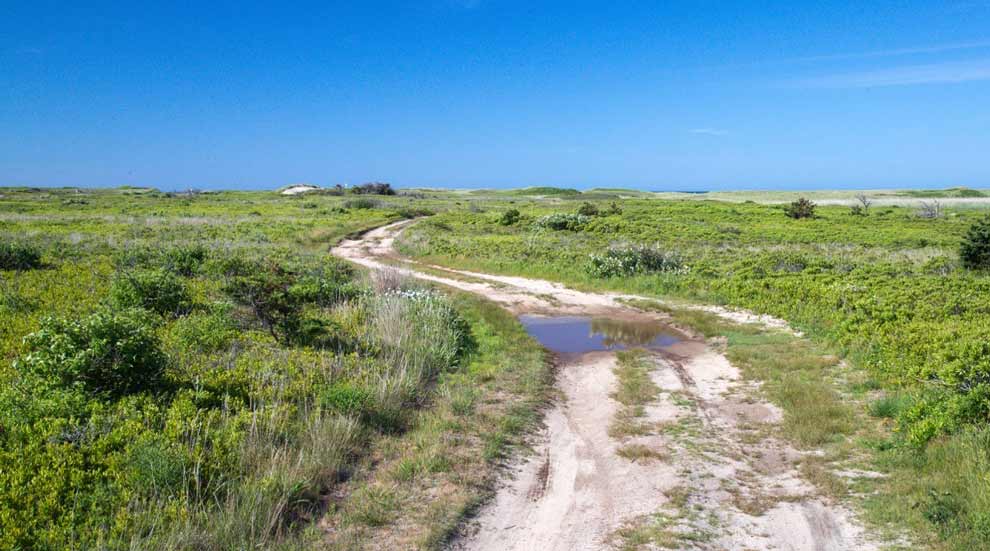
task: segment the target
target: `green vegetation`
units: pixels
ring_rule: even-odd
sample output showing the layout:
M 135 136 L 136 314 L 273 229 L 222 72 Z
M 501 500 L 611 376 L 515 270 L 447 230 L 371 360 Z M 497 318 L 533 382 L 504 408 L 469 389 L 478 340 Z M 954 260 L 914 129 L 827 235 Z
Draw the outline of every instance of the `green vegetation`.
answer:
M 795 219 L 810 218 L 814 217 L 816 205 L 808 199 L 802 197 L 786 206 L 784 210 L 785 214 L 789 217 Z M 860 214 L 858 211 L 856 214 Z
M 923 503 L 935 502 L 927 490 L 938 493 L 940 502 L 950 501 L 958 514 L 949 530 L 938 530 L 947 546 L 984 545 L 990 540 L 979 519 L 990 511 L 981 496 L 990 494 L 990 485 L 979 478 L 984 460 L 972 443 L 990 418 L 990 350 L 990 277 L 984 271 L 968 269 L 959 253 L 962 242 L 978 241 L 983 213 L 971 206 L 942 205 L 940 217 L 921 218 L 914 207 L 873 205 L 856 215 L 846 205 L 818 204 L 813 217 L 796 220 L 782 215 L 779 205 L 710 201 L 701 196 L 692 201 L 633 198 L 621 200 L 621 215 L 611 213 L 598 203 L 599 215 L 547 231 L 546 224 L 502 226 L 483 213 L 447 211 L 407 232 L 399 244 L 400 251 L 436 264 L 561 281 L 580 288 L 619 291 L 741 307 L 786 319 L 820 345 L 867 373 L 878 391 L 903 398 L 877 410 L 895 418 L 894 435 L 882 445 L 894 451 L 877 456 L 909 489 L 901 489 Z M 805 378 L 803 368 L 791 374 L 772 399 L 798 411 L 809 411 L 806 425 L 785 423 L 789 435 L 808 445 L 826 445 L 831 434 L 847 434 L 853 418 L 842 397 L 821 386 L 818 377 Z M 661 271 L 623 270 L 595 271 L 594 259 L 604 257 L 616 242 L 651 247 L 677 255 L 686 269 Z M 574 220 L 573 207 L 551 200 L 514 205 L 526 220 Z M 788 362 L 779 342 L 754 342 L 751 352 Z M 933 461 L 937 454 L 951 454 L 957 472 L 951 480 Z M 922 533 L 939 523 L 923 517 L 916 526 Z M 829 366 L 809 366 L 812 374 Z M 829 426 L 818 427 L 822 418 L 829 418 Z
M 547 367 L 540 350 L 509 315 L 483 301 L 410 285 L 389 275 L 372 279 L 326 254 L 343 237 L 400 219 L 431 215 L 402 234 L 399 251 L 436 264 L 550 279 L 579 287 L 742 307 L 786 319 L 812 342 L 730 326 L 696 310 L 671 310 L 676 321 L 710 336 L 726 336 L 727 354 L 786 412 L 782 431 L 801 446 L 825 448 L 827 456 L 801 465 L 809 478 L 836 495 L 864 494 L 871 519 L 911 525 L 926 543 L 947 548 L 983 548 L 990 542 L 990 445 L 990 349 L 990 273 L 985 269 L 990 225 L 981 210 L 982 190 L 872 193 L 856 212 L 854 192 L 661 194 L 614 189 L 586 191 L 547 189 L 459 192 L 429 190 L 361 196 L 316 192 L 290 197 L 268 192 L 164 193 L 139 187 L 104 191 L 7 189 L 0 194 L 0 520 L 0 547 L 213 549 L 329 547 L 352 548 L 373 540 L 397 548 L 436 548 L 486 493 L 494 466 L 534 420 L 547 391 Z M 647 365 L 628 352 L 618 366 L 620 411 L 611 429 L 622 437 L 644 433 L 636 405 L 652 394 Z M 837 482 L 821 464 L 851 462 L 888 475 L 880 481 Z M 794 220 L 781 211 L 802 195 L 817 203 L 812 216 Z M 627 443 L 620 452 L 631 460 L 648 462 L 663 453 Z M 918 216 L 918 201 L 941 198 L 938 217 Z M 642 544 L 688 535 L 668 533 L 659 520 Z
M 959 256 L 964 266 L 970 269 L 986 269 L 990 268 L 990 215 L 972 225 L 966 234 L 960 247 Z
M 617 380 L 617 388 L 612 396 L 621 406 L 617 412 L 609 428 L 609 434 L 616 438 L 622 438 L 653 433 L 653 427 L 639 420 L 645 415 L 645 405 L 656 399 L 661 389 L 650 379 L 650 373 L 655 367 L 649 355 L 642 350 L 635 349 L 628 351 L 618 351 L 617 356 L 617 364 L 613 370 Z M 626 455 L 637 456 L 636 449 L 626 449 Z
M 534 421 L 549 381 L 543 354 L 510 316 L 487 304 L 393 279 L 386 289 L 328 254 L 327 248 L 346 235 L 427 210 L 428 199 L 394 196 L 356 210 L 334 195 L 282 196 L 271 193 L 166 194 L 151 190 L 6 190 L 0 198 L 0 233 L 3 237 L 0 299 L 0 549 L 102 548 L 181 549 L 311 548 L 324 544 L 354 547 L 355 541 L 330 542 L 316 521 L 341 526 L 340 535 L 379 530 L 387 536 L 404 530 L 396 507 L 429 502 L 418 526 L 434 530 L 415 541 L 433 547 L 484 494 L 498 460 Z M 381 457 L 403 466 L 391 480 Z M 437 488 L 419 484 L 434 479 Z
M 26 270 L 41 267 L 41 253 L 37 248 L 24 244 L 23 243 L 0 243 L 0 269 L 5 270 Z

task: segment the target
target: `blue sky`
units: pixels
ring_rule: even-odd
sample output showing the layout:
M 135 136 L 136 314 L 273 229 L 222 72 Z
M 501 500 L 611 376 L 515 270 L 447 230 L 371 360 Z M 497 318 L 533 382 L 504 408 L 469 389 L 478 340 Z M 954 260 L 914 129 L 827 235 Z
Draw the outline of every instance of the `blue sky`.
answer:
M 867 2 L 580 2 L 473 0 L 416 0 L 405 2 L 160 2 L 6 2 L 0 20 L 0 185 L 148 185 L 163 188 L 271 188 L 291 182 L 330 184 L 383 180 L 400 186 L 505 187 L 533 185 L 638 187 L 648 189 L 738 189 L 990 186 L 990 0 Z

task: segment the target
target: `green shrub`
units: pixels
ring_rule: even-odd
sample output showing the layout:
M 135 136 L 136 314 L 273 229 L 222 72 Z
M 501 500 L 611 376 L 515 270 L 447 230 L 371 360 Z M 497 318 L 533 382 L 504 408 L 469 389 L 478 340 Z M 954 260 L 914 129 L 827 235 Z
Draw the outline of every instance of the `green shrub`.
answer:
M 204 245 L 195 245 L 175 247 L 164 251 L 162 261 L 165 268 L 180 275 L 189 277 L 197 274 L 208 256 L 208 251 Z
M 371 393 L 366 389 L 347 382 L 341 382 L 330 387 L 320 395 L 319 400 L 321 407 L 334 411 L 343 415 L 362 415 L 371 403 Z
M 229 315 L 229 304 L 216 304 L 207 312 L 196 312 L 175 321 L 169 328 L 169 335 L 183 348 L 189 351 L 212 352 L 226 347 L 237 335 L 237 328 L 235 322 Z
M 538 218 L 534 224 L 538 228 L 557 230 L 561 230 L 580 231 L 589 220 L 588 217 L 580 214 L 560 213 L 555 213 Z
M 300 277 L 291 286 L 289 291 L 298 301 L 314 303 L 322 307 L 328 307 L 357 298 L 361 293 L 361 287 L 353 281 L 354 272 L 351 266 L 335 258 L 329 258 L 320 265 L 320 267 L 307 274 Z
M 610 247 L 603 255 L 590 255 L 590 260 L 587 266 L 587 272 L 594 277 L 605 278 L 638 274 L 662 272 L 683 273 L 687 268 L 677 253 L 666 251 L 654 246 L 635 245 L 637 246 Z
M 395 210 L 397 215 L 405 219 L 412 219 L 434 215 L 436 213 L 430 209 L 409 207 L 404 207 Z
M 191 306 L 191 300 L 187 289 L 183 281 L 173 273 L 164 269 L 124 271 L 118 273 L 111 285 L 110 296 L 112 303 L 119 308 L 131 308 L 140 307 L 164 316 L 177 317 L 187 313 Z
M 41 253 L 38 248 L 27 244 L 14 242 L 0 243 L 0 270 L 27 270 L 41 267 Z
M 969 228 L 961 244 L 959 251 L 960 259 L 965 267 L 971 269 L 986 269 L 990 268 L 990 214 L 975 223 Z
M 343 204 L 344 208 L 359 210 L 364 210 L 378 208 L 381 206 L 381 202 L 370 198 L 358 198 L 345 201 Z
M 590 217 L 599 216 L 599 209 L 593 204 L 589 202 L 584 202 L 579 208 L 577 212 L 580 215 Z
M 349 191 L 354 194 L 377 195 L 395 195 L 396 193 L 389 183 L 377 182 L 371 182 L 353 186 Z
M 521 212 L 517 209 L 513 208 L 506 211 L 500 216 L 499 220 L 499 224 L 503 226 L 510 226 L 515 224 L 519 221 L 521 217 Z
M 255 264 L 252 268 L 241 271 L 244 267 L 238 267 L 238 273 L 232 276 L 224 287 L 224 291 L 233 299 L 250 310 L 263 327 L 279 342 L 290 341 L 300 327 L 301 320 L 302 302 L 298 293 L 294 293 L 290 290 L 296 282 L 295 275 L 276 263 L 270 262 L 265 264 Z
M 787 216 L 794 219 L 810 218 L 814 216 L 816 205 L 811 201 L 802 197 L 786 206 L 785 206 L 784 211 Z
M 39 330 L 25 337 L 27 352 L 15 362 L 15 368 L 22 373 L 36 376 L 53 386 L 67 388 L 82 388 L 90 392 L 120 395 L 159 388 L 164 371 L 166 361 L 147 315 L 141 310 L 133 309 L 121 311 L 101 310 L 81 320 L 66 320 L 49 317 L 43 320 Z

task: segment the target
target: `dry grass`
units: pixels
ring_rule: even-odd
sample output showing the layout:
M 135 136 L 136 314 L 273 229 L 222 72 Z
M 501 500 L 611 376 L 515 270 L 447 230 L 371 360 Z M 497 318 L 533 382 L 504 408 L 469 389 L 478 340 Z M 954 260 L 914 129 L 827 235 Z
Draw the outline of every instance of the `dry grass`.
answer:
M 619 448 L 616 453 L 620 456 L 633 462 L 643 462 L 660 461 L 668 459 L 671 455 L 666 451 L 662 450 L 658 450 L 642 444 L 628 444 Z

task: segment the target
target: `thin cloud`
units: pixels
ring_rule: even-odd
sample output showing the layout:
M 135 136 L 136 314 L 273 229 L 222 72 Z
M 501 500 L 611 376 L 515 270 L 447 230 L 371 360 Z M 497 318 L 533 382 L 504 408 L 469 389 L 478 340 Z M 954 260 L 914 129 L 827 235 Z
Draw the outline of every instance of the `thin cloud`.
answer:
M 692 134 L 698 135 L 717 136 L 725 136 L 730 133 L 726 130 L 710 128 L 695 128 L 688 131 Z
M 948 62 L 919 65 L 914 65 L 828 75 L 793 81 L 798 87 L 819 88 L 867 88 L 945 83 L 958 83 L 990 80 L 990 59 L 959 62 Z
M 912 47 L 859 52 L 821 55 L 790 58 L 785 61 L 804 62 L 877 58 L 947 52 L 971 49 L 990 48 L 990 40 L 953 43 L 918 47 Z

